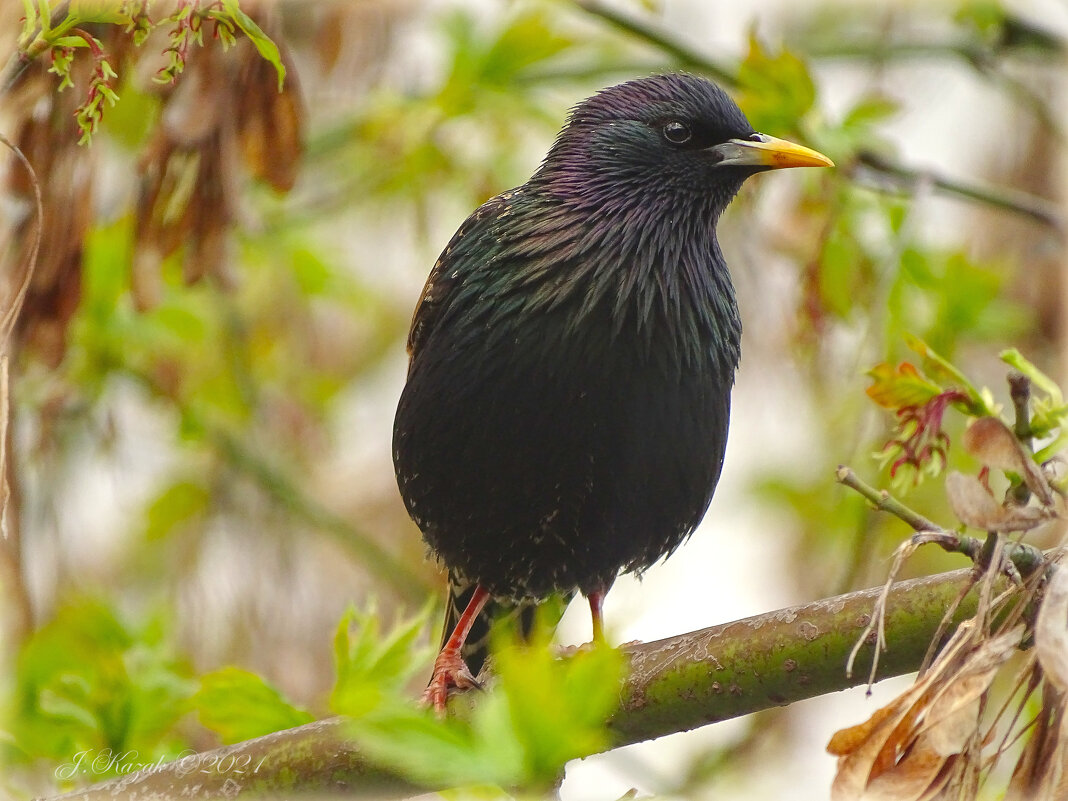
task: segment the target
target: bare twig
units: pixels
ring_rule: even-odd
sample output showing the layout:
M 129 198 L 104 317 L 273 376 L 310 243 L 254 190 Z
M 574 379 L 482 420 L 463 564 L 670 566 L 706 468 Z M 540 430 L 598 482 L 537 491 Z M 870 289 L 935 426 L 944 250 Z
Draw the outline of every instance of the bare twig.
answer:
M 869 674 L 867 692 L 870 696 L 878 667 L 879 655 L 886 650 L 885 622 L 886 606 L 892 586 L 903 563 L 919 546 L 909 541 L 900 544 L 895 551 L 895 556 L 886 581 L 876 600 L 872 614 L 849 654 L 846 665 L 846 676 L 852 678 L 855 660 L 862 646 L 867 643 L 872 633 L 876 634 L 873 650 L 871 668 Z
M 983 632 L 989 631 L 993 605 L 992 600 L 995 579 L 1003 573 L 1004 538 L 996 532 L 990 532 L 984 546 L 984 556 L 990 555 L 984 565 L 985 569 L 980 584 L 979 602 L 975 618 L 982 624 L 978 631 Z
M 856 154 L 856 167 L 852 171 L 854 179 L 863 177 L 859 170 L 867 169 L 893 180 L 898 187 L 911 191 L 920 185 L 927 185 L 943 192 L 1026 217 L 1052 229 L 1062 239 L 1066 232 L 1065 221 L 1057 204 L 1034 195 L 1004 187 L 997 187 L 968 183 L 945 176 L 932 170 L 924 170 L 905 166 L 873 152 L 861 151 Z
M 884 490 L 878 490 L 860 479 L 852 469 L 844 465 L 840 465 L 836 472 L 836 480 L 841 484 L 857 492 L 867 499 L 875 508 L 892 514 L 906 523 L 917 532 L 935 532 L 953 535 L 942 527 L 911 509 Z
M 21 280 L 14 295 L 0 318 L 0 353 L 6 356 L 9 352 L 9 341 L 31 283 L 36 266 L 41 242 L 43 225 L 43 204 L 40 185 L 34 169 L 22 151 L 2 134 L 0 134 L 0 143 L 12 151 L 28 174 L 34 195 L 35 209 L 35 220 L 32 232 L 32 243 Z
M 1008 375 L 1008 382 L 1015 415 L 1013 431 L 1019 442 L 1029 451 L 1031 450 L 1032 433 L 1030 419 L 1031 381 L 1027 376 L 1015 370 L 1011 370 Z
M 28 174 L 34 197 L 34 217 L 31 235 L 31 246 L 24 265 L 22 275 L 0 318 L 0 539 L 9 577 L 10 589 L 18 614 L 13 639 L 17 640 L 28 631 L 32 621 L 32 607 L 28 590 L 23 579 L 22 564 L 21 534 L 18 525 L 18 511 L 12 501 L 19 496 L 14 490 L 16 473 L 13 464 L 11 419 L 13 415 L 13 400 L 10 383 L 10 363 L 12 334 L 30 287 L 36 267 L 42 237 L 43 221 L 43 205 L 40 184 L 35 172 L 25 154 L 4 135 L 0 133 L 0 144 L 9 148 Z
M 922 538 L 917 544 L 937 543 L 945 552 L 962 554 L 975 561 L 980 558 L 981 544 L 975 537 L 964 536 L 940 526 L 912 509 L 885 490 L 879 490 L 868 484 L 858 477 L 852 469 L 841 464 L 836 471 L 836 480 L 843 485 L 857 492 L 865 498 L 877 509 L 894 515 L 910 526 Z M 1023 565 L 1030 565 L 1034 554 L 1020 552 L 1019 558 Z M 1013 560 L 1017 558 L 1017 547 L 1012 550 Z M 1041 552 L 1037 552 L 1040 560 Z M 1019 549 L 1026 548 L 1021 545 Z
M 608 22 L 618 29 L 655 46 L 678 61 L 681 66 L 689 67 L 711 76 L 721 83 L 729 87 L 736 87 L 738 83 L 737 69 L 717 62 L 706 55 L 680 41 L 677 37 L 649 20 L 640 18 L 621 12 L 613 5 L 597 0 L 575 0 L 575 5 L 587 13 Z

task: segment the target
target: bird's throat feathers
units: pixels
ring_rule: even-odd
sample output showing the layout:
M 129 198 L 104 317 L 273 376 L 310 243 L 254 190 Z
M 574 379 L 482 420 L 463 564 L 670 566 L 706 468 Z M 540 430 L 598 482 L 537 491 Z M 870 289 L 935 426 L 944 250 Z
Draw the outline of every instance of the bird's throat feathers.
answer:
M 527 217 L 523 239 L 503 243 L 502 262 L 512 264 L 515 271 L 505 282 L 517 290 L 514 296 L 526 298 L 524 313 L 566 313 L 569 321 L 563 336 L 585 331 L 596 321 L 611 326 L 611 337 L 627 336 L 650 353 L 671 354 L 683 369 L 713 357 L 723 374 L 732 373 L 739 359 L 741 327 L 732 281 L 716 239 L 715 228 L 719 205 L 708 198 L 645 194 L 636 192 L 608 195 L 581 191 L 565 176 L 541 174 L 516 193 L 515 216 Z M 502 312 L 512 306 L 506 303 L 496 306 Z M 532 238 L 530 229 L 537 229 L 541 235 Z

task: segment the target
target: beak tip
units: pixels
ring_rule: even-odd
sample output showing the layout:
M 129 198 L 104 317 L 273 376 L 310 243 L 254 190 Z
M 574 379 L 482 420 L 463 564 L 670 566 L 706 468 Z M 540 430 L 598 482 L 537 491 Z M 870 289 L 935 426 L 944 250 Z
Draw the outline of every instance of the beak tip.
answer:
M 762 134 L 760 141 L 736 140 L 738 145 L 749 150 L 747 158 L 751 164 L 758 164 L 766 168 L 775 169 L 801 167 L 831 167 L 835 166 L 831 159 L 819 152 L 795 143 Z

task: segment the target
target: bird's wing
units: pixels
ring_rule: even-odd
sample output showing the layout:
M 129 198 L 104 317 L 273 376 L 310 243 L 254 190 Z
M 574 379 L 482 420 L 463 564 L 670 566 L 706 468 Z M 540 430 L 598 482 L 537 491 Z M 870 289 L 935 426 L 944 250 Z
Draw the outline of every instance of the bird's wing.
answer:
M 409 367 L 432 330 L 437 319 L 449 296 L 462 279 L 459 260 L 470 257 L 466 241 L 485 227 L 485 221 L 496 219 L 502 210 L 506 208 L 514 194 L 514 190 L 497 196 L 489 200 L 472 213 L 456 232 L 435 263 L 428 277 L 414 311 L 407 340 L 407 351 L 409 355 Z

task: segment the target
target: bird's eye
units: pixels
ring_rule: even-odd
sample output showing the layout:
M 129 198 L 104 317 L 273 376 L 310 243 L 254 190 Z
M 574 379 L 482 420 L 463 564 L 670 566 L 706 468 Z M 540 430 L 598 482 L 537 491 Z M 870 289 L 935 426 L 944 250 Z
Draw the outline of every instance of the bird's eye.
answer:
M 670 121 L 665 124 L 662 129 L 664 138 L 672 144 L 681 145 L 689 141 L 692 137 L 691 129 L 684 123 L 677 121 Z

